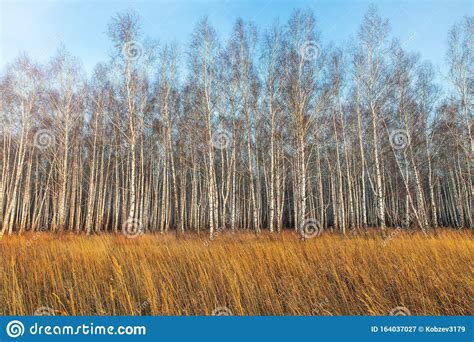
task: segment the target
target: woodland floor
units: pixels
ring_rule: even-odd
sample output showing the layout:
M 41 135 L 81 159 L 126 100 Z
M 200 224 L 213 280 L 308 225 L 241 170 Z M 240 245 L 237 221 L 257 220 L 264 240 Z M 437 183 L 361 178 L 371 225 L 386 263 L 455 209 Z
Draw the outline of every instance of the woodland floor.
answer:
M 294 233 L 264 234 L 258 238 L 251 233 L 221 234 L 212 243 L 203 236 L 190 234 L 178 239 L 173 235 L 146 235 L 131 240 L 122 236 L 104 235 L 97 236 L 53 235 L 43 233 L 6 237 L 0 240 L 0 315 L 54 314 L 59 315 L 206 315 L 228 313 L 236 315 L 387 315 L 400 306 L 414 315 L 472 315 L 474 308 L 474 270 L 473 261 L 474 241 L 473 234 L 467 231 L 439 230 L 437 237 L 426 237 L 419 233 L 410 234 L 392 230 L 384 241 L 378 235 L 345 237 L 329 233 L 301 242 Z

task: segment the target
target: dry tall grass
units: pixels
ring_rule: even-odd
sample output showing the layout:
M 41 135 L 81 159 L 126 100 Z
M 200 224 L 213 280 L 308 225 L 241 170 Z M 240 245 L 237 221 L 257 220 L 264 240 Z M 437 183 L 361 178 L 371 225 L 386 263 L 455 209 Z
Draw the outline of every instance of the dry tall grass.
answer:
M 471 233 L 450 231 L 441 233 L 437 238 L 427 238 L 420 235 L 397 234 L 384 241 L 375 236 L 350 238 L 327 234 L 301 243 L 292 232 L 257 238 L 250 234 L 221 235 L 210 244 L 198 236 L 188 236 L 178 240 L 173 236 L 145 236 L 134 239 L 106 235 L 90 237 L 68 235 L 56 236 L 43 234 L 8 238 L 0 241 L 0 314 L 5 315 L 31 315 L 40 307 L 53 308 L 56 315 L 209 315 L 216 307 L 227 307 L 236 315 L 384 315 L 397 306 L 405 306 L 415 315 L 473 315 L 473 259 L 474 241 Z

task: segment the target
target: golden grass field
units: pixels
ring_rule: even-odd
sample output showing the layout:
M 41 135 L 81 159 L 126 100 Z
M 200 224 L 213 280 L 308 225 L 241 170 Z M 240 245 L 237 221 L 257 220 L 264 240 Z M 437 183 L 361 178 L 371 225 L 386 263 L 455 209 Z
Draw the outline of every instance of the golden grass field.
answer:
M 256 236 L 248 233 L 222 234 L 209 244 L 203 236 L 189 235 L 178 239 L 173 235 L 155 236 L 149 235 L 130 240 L 122 236 L 105 235 L 88 237 L 72 235 L 51 235 L 44 233 L 7 237 L 0 241 L 0 315 L 31 315 L 41 307 L 57 315 L 210 315 L 217 307 L 227 307 L 234 315 L 388 315 L 391 310 L 400 306 L 406 307 L 413 315 L 472 315 L 474 308 L 473 259 L 474 241 L 472 233 L 449 230 L 429 239 L 420 234 L 393 233 L 384 241 L 374 234 L 369 237 L 343 237 L 331 233 L 301 242 L 294 233 Z

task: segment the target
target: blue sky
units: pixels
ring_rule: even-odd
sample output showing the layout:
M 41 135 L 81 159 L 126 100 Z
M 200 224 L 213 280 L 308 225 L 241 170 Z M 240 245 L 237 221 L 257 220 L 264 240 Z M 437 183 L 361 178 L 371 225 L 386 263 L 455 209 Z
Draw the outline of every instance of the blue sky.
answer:
M 340 0 L 336 1 L 276 0 L 200 0 L 116 1 L 36 0 L 10 1 L 0 0 L 0 69 L 13 60 L 23 51 L 39 62 L 45 62 L 55 51 L 58 45 L 62 42 L 70 52 L 82 61 L 87 72 L 91 70 L 97 62 L 106 60 L 110 49 L 110 43 L 106 34 L 107 23 L 114 14 L 132 7 L 141 15 L 143 35 L 163 41 L 176 41 L 182 44 L 187 44 L 194 26 L 199 19 L 206 15 L 218 30 L 222 38 L 226 37 L 237 17 L 253 21 L 261 30 L 269 26 L 275 18 L 279 18 L 281 22 L 285 22 L 294 8 L 311 8 L 314 12 L 324 45 L 332 41 L 342 47 L 355 35 L 370 2 L 375 2 L 381 15 L 390 20 L 393 36 L 399 37 L 402 43 L 408 50 L 420 52 L 423 59 L 429 59 L 444 72 L 447 35 L 449 28 L 466 14 L 473 15 L 474 2 L 465 0 L 435 1 L 420 0 L 404 1 L 356 1 Z

